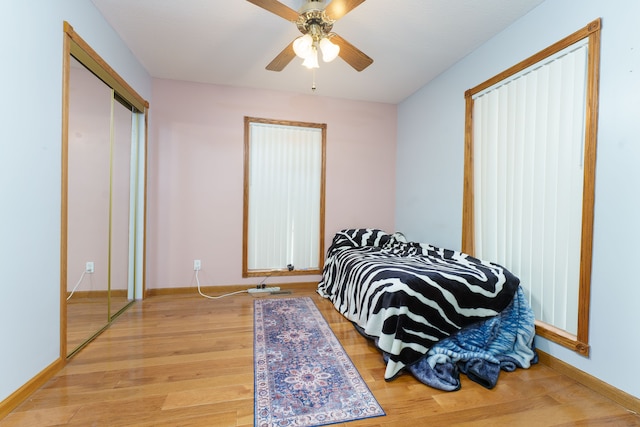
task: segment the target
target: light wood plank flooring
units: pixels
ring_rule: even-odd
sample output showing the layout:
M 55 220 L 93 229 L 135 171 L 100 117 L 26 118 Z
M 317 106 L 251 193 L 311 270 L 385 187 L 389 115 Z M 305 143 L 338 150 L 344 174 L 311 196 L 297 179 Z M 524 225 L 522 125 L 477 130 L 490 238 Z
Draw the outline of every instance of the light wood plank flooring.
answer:
M 67 303 L 67 350 L 71 352 L 82 344 L 105 326 L 109 320 L 109 309 L 112 316 L 124 307 L 131 302 L 127 299 L 126 292 L 124 296 L 111 296 L 110 306 L 106 296 L 98 297 L 73 296 Z
M 242 294 L 211 301 L 195 294 L 150 297 L 136 304 L 118 318 L 111 327 L 73 358 L 64 369 L 0 422 L 2 426 L 253 426 L 253 296 Z M 281 297 L 311 296 L 331 326 L 387 415 L 383 417 L 342 424 L 350 426 L 575 426 L 598 425 L 625 426 L 640 425 L 640 417 L 542 364 L 512 373 L 503 372 L 495 389 L 487 390 L 464 378 L 461 391 L 449 393 L 431 389 L 407 374 L 387 383 L 383 378 L 384 368 L 379 352 L 352 327 L 330 304 L 311 289 L 293 289 L 293 294 Z

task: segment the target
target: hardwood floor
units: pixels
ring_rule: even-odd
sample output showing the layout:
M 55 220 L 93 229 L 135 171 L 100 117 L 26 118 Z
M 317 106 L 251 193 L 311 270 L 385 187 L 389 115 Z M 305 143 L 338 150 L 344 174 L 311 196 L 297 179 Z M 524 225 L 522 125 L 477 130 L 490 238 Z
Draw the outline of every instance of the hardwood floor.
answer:
M 154 296 L 136 304 L 118 318 L 109 329 L 76 355 L 64 369 L 0 422 L 2 426 L 253 426 L 253 296 L 241 294 L 210 301 L 195 294 Z M 389 382 L 383 380 L 384 367 L 379 352 L 352 327 L 331 305 L 312 290 L 293 288 L 293 294 L 280 297 L 311 296 L 387 414 L 382 417 L 342 424 L 350 426 L 518 426 L 573 426 L 598 425 L 625 426 L 640 425 L 639 416 L 544 365 L 535 365 L 531 369 L 502 374 L 495 389 L 487 390 L 463 377 L 462 390 L 452 393 L 442 392 L 423 385 L 407 374 Z
M 81 345 L 90 338 L 98 331 L 105 327 L 109 320 L 109 309 L 112 316 L 125 307 L 130 301 L 125 294 L 112 296 L 109 303 L 106 295 L 98 297 L 84 296 L 78 295 L 71 299 L 67 303 L 67 349 L 69 353 Z

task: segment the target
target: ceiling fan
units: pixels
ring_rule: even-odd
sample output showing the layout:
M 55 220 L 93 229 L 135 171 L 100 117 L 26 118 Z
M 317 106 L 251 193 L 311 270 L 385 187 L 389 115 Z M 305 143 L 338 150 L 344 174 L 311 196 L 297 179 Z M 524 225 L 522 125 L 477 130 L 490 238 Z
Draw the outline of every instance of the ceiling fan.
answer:
M 374 61 L 365 54 L 336 33 L 331 32 L 334 23 L 366 0 L 331 0 L 327 6 L 327 0 L 306 0 L 299 12 L 276 0 L 246 0 L 289 21 L 294 22 L 299 30 L 303 35 L 297 38 L 281 51 L 265 68 L 271 71 L 282 71 L 296 55 L 304 59 L 303 65 L 309 68 L 318 68 L 318 51 L 322 52 L 323 62 L 329 62 L 339 56 L 356 70 L 361 71 L 369 66 Z

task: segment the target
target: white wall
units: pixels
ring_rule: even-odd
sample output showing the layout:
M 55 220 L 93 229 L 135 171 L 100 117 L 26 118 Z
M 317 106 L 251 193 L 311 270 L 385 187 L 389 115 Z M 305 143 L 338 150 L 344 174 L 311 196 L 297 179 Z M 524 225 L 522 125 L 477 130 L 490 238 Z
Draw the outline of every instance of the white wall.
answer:
M 60 322 L 60 223 L 61 197 L 61 136 L 63 25 L 65 20 L 143 97 L 150 101 L 152 79 L 88 0 L 1 0 L 0 5 L 0 50 L 3 54 L 0 78 L 3 89 L 0 110 L 0 334 L 3 349 L 0 353 L 0 402 L 59 358 Z
M 636 268 L 640 252 L 637 243 L 640 239 L 640 192 L 636 187 L 640 180 L 640 100 L 640 27 L 636 24 L 640 11 L 640 2 L 633 0 L 548 0 L 399 105 L 398 134 L 396 228 L 406 233 L 409 238 L 455 249 L 461 246 L 464 125 L 464 92 L 509 67 L 579 29 L 598 17 L 602 18 L 600 98 L 590 328 L 591 356 L 585 358 L 541 338 L 536 339 L 537 346 L 542 350 L 636 397 L 640 397 L 640 369 L 633 359 L 640 351 L 640 311 L 636 308 L 640 297 Z

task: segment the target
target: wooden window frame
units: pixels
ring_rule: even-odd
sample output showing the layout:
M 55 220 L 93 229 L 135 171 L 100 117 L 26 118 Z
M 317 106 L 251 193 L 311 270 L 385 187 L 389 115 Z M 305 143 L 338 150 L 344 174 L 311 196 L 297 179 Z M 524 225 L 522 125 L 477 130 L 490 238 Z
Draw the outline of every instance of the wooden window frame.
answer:
M 242 256 L 242 277 L 283 276 L 312 275 L 322 274 L 324 259 L 325 202 L 326 160 L 326 141 L 327 125 L 323 123 L 314 123 L 250 117 L 244 117 L 244 174 L 243 197 L 243 233 Z M 293 268 L 250 270 L 248 266 L 249 207 L 250 199 L 249 188 L 250 166 L 250 127 L 252 123 L 258 123 L 285 126 L 313 128 L 321 129 L 322 133 L 321 142 L 321 164 L 319 218 L 318 255 L 318 268 L 300 270 Z
M 577 334 L 574 335 L 546 323 L 536 320 L 536 334 L 585 356 L 589 356 L 589 346 L 588 341 L 593 232 L 595 189 L 595 177 L 598 113 L 601 18 L 599 18 L 572 34 L 475 87 L 465 92 L 465 139 L 464 159 L 465 164 L 463 198 L 462 251 L 473 255 L 475 250 L 474 233 L 474 213 L 473 122 L 473 95 L 478 93 L 564 49 L 584 38 L 588 38 L 588 68 L 586 96 L 584 171 L 579 288 L 578 299 L 578 321 Z

